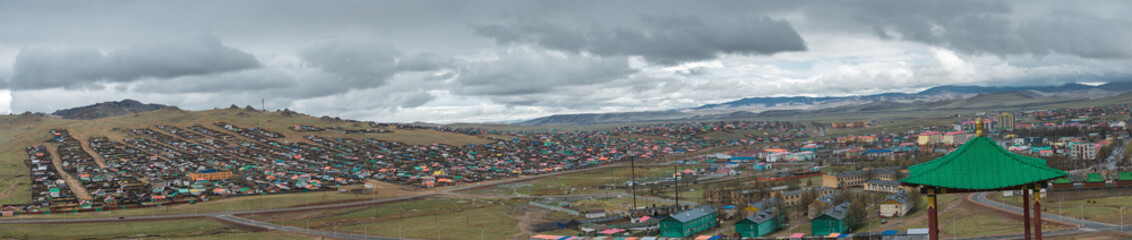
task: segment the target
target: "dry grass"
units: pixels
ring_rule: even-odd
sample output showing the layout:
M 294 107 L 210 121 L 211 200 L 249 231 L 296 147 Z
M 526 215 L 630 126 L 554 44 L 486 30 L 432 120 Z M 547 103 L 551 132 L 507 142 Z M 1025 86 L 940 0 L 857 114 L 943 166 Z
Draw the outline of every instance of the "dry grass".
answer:
M 25 239 L 58 239 L 129 238 L 137 239 L 142 238 L 168 238 L 185 237 L 208 238 L 214 239 L 219 238 L 224 238 L 226 234 L 242 233 L 244 231 L 210 220 L 169 220 L 167 221 L 154 221 L 142 223 L 129 222 L 123 223 L 83 223 L 61 224 L 7 224 L 0 226 L 0 238 Z

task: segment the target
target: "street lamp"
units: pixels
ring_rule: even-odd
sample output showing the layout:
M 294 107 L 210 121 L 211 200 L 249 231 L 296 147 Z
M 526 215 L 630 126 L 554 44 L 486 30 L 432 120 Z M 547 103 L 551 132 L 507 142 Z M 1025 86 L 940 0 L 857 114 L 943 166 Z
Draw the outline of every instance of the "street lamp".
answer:
M 1084 219 L 1083 206 L 1084 205 L 1083 202 L 1080 206 L 1081 216 L 1081 223 L 1084 224 L 1085 218 Z

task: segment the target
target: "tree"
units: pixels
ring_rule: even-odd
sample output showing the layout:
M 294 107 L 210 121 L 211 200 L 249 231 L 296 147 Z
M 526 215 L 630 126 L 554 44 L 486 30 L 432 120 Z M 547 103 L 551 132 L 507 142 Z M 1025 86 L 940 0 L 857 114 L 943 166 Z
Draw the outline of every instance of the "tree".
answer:
M 847 210 L 845 221 L 850 228 L 851 229 L 856 229 L 862 225 L 868 213 L 867 210 L 867 205 L 862 201 L 859 200 L 855 201 L 851 201 Z
M 775 215 L 780 217 L 782 218 L 780 222 L 780 224 L 786 225 L 784 224 L 789 221 L 789 217 L 785 214 L 785 210 L 786 206 L 784 201 L 782 198 L 774 197 L 774 201 Z
M 919 191 L 919 189 L 914 189 L 911 191 L 907 191 L 908 202 L 911 204 L 910 208 L 909 213 L 916 211 L 923 208 L 923 204 L 922 195 Z
M 802 211 L 805 215 L 809 216 L 809 206 L 819 197 L 817 193 L 814 189 L 807 189 L 802 193 L 798 207 L 799 211 Z

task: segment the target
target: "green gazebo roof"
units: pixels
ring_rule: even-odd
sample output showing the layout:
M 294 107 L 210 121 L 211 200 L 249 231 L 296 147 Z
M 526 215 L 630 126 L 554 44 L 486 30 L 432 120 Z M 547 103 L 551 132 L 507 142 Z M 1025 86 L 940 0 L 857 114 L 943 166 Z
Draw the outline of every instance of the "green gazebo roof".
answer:
M 1132 172 L 1119 172 L 1116 180 L 1121 181 L 1127 181 L 1132 180 Z
M 956 189 L 977 190 L 989 190 L 1020 186 L 1030 183 L 1049 180 L 1066 176 L 1065 172 L 1047 166 L 1044 159 L 1025 156 L 1012 153 L 1002 148 L 989 138 L 985 137 L 976 137 L 949 154 L 934 160 L 909 167 L 909 176 L 899 181 L 906 184 L 931 186 Z

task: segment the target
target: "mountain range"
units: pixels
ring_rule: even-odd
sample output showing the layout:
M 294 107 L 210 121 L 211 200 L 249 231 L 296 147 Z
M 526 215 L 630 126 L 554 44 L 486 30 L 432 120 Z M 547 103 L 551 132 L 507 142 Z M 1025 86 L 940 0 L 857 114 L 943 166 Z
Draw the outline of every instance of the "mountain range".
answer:
M 865 112 L 918 111 L 1007 107 L 1021 107 L 1115 96 L 1132 92 L 1132 81 L 1109 82 L 1101 85 L 1068 84 L 1056 86 L 1004 87 L 970 86 L 959 86 L 949 85 L 933 87 L 916 93 L 886 93 L 870 95 L 832 97 L 751 97 L 723 103 L 702 105 L 697 107 L 659 111 L 553 115 L 520 122 L 524 125 L 582 125 L 653 121 L 698 120 L 786 117 L 809 113 Z

